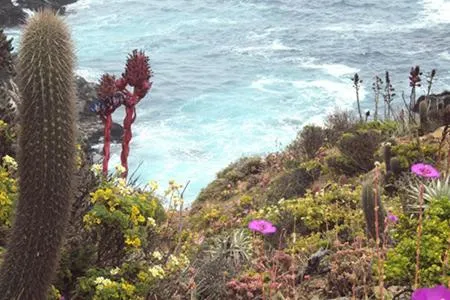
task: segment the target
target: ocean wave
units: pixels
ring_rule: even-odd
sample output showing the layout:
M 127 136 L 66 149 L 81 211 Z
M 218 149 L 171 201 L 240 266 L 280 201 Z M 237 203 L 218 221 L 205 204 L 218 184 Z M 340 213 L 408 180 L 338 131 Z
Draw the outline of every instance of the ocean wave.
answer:
M 439 57 L 445 60 L 449 60 L 450 62 L 450 52 L 448 51 L 443 51 L 445 52 L 441 52 L 439 55 Z
M 252 82 L 250 86 L 253 89 L 255 89 L 262 92 L 279 94 L 282 91 L 279 91 L 271 89 L 271 86 L 273 89 L 276 85 L 280 86 L 278 85 L 286 84 L 285 80 L 267 77 L 262 77 L 258 79 L 253 81 Z
M 301 68 L 312 69 L 324 70 L 327 74 L 338 77 L 341 77 L 345 75 L 352 75 L 360 71 L 360 69 L 354 68 L 343 64 L 339 64 L 329 63 L 331 64 L 323 63 L 314 63 L 318 60 L 313 59 L 309 60 L 309 61 L 301 63 L 300 66 Z
M 325 80 L 317 80 L 309 81 L 303 80 L 293 81 L 293 85 L 309 96 L 322 101 L 330 99 L 334 99 L 334 106 L 332 105 L 333 103 L 328 103 L 327 107 L 331 107 L 333 110 L 335 105 L 341 108 L 349 108 L 353 105 L 355 97 L 355 93 L 350 80 L 348 82 Z M 360 98 L 364 99 L 365 95 L 365 91 L 363 85 L 359 91 Z M 313 103 L 317 103 L 317 101 L 310 101 Z M 322 99 L 324 97 L 327 99 Z
M 295 48 L 284 45 L 281 41 L 277 40 L 274 40 L 271 44 L 262 46 L 258 46 L 240 47 L 234 48 L 233 51 L 239 54 L 268 56 L 267 55 L 277 51 L 288 51 L 295 50 Z

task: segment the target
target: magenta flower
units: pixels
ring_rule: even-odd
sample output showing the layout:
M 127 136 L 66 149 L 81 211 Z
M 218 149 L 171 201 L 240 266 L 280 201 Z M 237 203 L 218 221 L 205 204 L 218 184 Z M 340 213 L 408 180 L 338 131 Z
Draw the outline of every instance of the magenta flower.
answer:
M 393 223 L 397 223 L 399 219 L 398 216 L 394 215 L 392 212 L 388 212 L 388 216 L 387 217 L 389 221 Z
M 423 288 L 415 290 L 413 294 L 411 299 L 414 300 L 450 300 L 450 290 L 445 287 L 446 286 L 440 285 L 438 286 L 433 287 L 435 288 Z
M 440 174 L 438 170 L 436 170 L 433 166 L 426 164 L 422 163 L 418 163 L 413 165 L 412 164 L 411 170 L 414 174 L 427 178 L 439 178 L 440 176 Z
M 253 220 L 249 222 L 248 227 L 249 229 L 253 231 L 262 233 L 264 235 L 275 233 L 277 229 L 276 228 L 271 222 L 264 220 Z

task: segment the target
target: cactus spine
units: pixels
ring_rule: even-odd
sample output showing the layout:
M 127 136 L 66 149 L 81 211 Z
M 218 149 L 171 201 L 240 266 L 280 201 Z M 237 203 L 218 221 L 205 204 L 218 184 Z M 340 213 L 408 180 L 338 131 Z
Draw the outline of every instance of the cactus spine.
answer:
M 374 187 L 371 181 L 368 181 L 363 184 L 362 191 L 362 206 L 366 224 L 368 238 L 376 239 L 376 227 L 375 209 L 377 203 L 378 209 L 378 223 L 379 237 L 382 237 L 384 230 L 384 223 L 385 215 L 384 210 L 382 206 L 381 199 L 380 195 L 377 195 L 377 200 L 375 197 Z
M 69 31 L 64 22 L 51 11 L 47 10 L 36 13 L 28 22 L 22 34 L 18 66 L 19 85 L 23 100 L 19 109 L 21 126 L 19 141 L 19 178 L 20 194 L 16 210 L 11 236 L 0 272 L 0 299 L 42 300 L 47 298 L 48 289 L 54 276 L 71 205 L 75 150 L 75 88 L 73 84 L 73 70 L 75 57 Z

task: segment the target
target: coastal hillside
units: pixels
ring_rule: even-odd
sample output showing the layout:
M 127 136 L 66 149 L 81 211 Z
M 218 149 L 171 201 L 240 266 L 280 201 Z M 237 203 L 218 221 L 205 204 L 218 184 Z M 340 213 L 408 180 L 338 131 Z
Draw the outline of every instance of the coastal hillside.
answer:
M 50 9 L 33 15 L 23 29 L 18 53 L 14 54 L 13 41 L 0 30 L 0 299 L 146 299 L 450 299 L 450 177 L 450 92 L 436 92 L 436 79 L 443 70 L 425 70 L 415 65 L 409 68 L 407 91 L 400 96 L 393 86 L 390 71 L 375 77 L 370 102 L 362 102 L 362 72 L 352 74 L 347 82 L 353 105 L 351 110 L 331 110 L 322 125 L 307 124 L 300 129 L 295 139 L 277 151 L 240 158 L 218 172 L 213 180 L 201 190 L 193 203 L 188 203 L 184 195 L 191 185 L 170 180 L 167 189 L 152 180 L 141 185 L 129 162 L 134 148 L 133 133 L 140 121 L 137 107 L 157 85 L 149 50 L 130 49 L 121 73 L 104 73 L 95 84 L 75 76 L 73 39 L 66 23 Z M 114 165 L 110 159 L 113 142 L 120 145 L 120 164 Z M 92 146 L 100 142 L 102 146 L 100 161 L 96 159 Z M 121 124 L 114 124 L 113 117 L 119 109 L 124 109 Z

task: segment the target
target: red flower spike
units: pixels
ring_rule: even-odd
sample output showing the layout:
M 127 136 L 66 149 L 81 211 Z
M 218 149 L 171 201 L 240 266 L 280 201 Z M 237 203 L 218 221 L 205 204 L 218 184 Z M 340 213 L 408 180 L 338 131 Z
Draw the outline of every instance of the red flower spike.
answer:
M 105 99 L 109 97 L 112 97 L 117 90 L 115 76 L 113 75 L 105 74 L 101 77 L 100 84 L 97 90 L 97 94 L 100 99 Z
M 116 81 L 116 87 L 120 90 L 121 90 L 125 89 L 127 85 L 127 82 L 123 77 L 117 80 Z
M 149 63 L 149 59 L 143 51 L 132 50 L 134 51 L 129 56 L 126 65 L 125 72 L 122 77 L 132 86 L 137 88 L 141 88 L 143 86 L 144 82 L 149 81 L 150 77 L 152 76 L 152 72 Z

